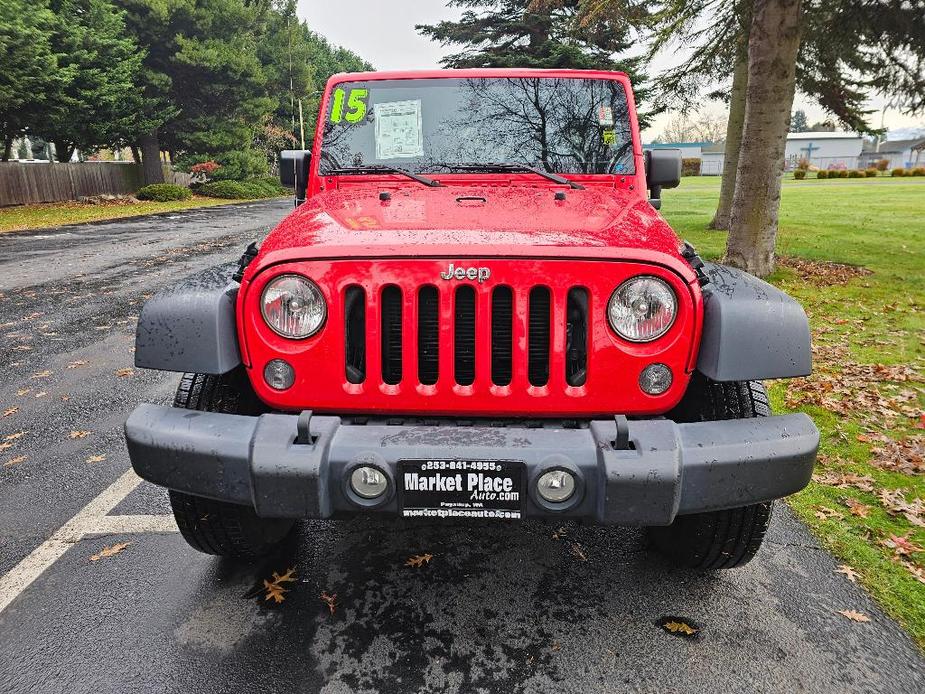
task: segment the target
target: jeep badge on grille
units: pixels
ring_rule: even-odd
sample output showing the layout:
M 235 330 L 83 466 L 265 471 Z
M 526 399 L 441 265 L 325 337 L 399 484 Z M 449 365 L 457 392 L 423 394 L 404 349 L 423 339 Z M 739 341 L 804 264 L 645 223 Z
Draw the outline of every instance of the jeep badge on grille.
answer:
M 445 280 L 462 280 L 467 279 L 472 280 L 476 280 L 481 283 L 489 279 L 491 273 L 489 268 L 485 267 L 472 267 L 468 268 L 458 267 L 454 267 L 454 263 L 450 263 L 448 269 L 444 272 L 440 272 L 440 277 Z

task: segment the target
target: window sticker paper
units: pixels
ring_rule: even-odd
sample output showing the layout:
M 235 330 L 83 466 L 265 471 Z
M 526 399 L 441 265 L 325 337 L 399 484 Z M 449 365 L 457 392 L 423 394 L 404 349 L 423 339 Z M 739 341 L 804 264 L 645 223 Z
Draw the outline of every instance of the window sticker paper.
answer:
M 612 127 L 614 124 L 614 116 L 612 107 L 603 105 L 598 107 L 598 121 L 600 126 L 605 127 Z
M 374 106 L 375 126 L 376 159 L 381 160 L 424 156 L 421 100 L 409 100 L 405 101 L 380 103 Z

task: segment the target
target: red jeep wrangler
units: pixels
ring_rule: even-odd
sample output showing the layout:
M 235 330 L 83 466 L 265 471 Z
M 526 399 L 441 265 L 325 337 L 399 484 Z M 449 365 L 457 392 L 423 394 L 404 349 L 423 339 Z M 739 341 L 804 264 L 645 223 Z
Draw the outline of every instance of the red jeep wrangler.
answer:
M 806 414 L 772 416 L 762 380 L 808 375 L 811 365 L 809 329 L 801 306 L 774 287 L 736 269 L 702 262 L 658 214 L 661 190 L 679 185 L 680 153 L 676 150 L 642 151 L 630 82 L 622 72 L 479 70 L 338 74 L 327 83 L 312 150 L 282 153 L 282 180 L 296 188 L 297 209 L 239 261 L 196 276 L 146 302 L 137 329 L 136 365 L 184 373 L 173 406 L 140 405 L 125 423 L 130 460 L 140 477 L 167 488 L 179 528 L 192 547 L 209 553 L 250 558 L 271 551 L 299 518 L 342 518 L 361 513 L 413 519 L 582 519 L 588 522 L 648 526 L 654 547 L 679 565 L 704 569 L 730 568 L 747 562 L 761 546 L 774 501 L 806 486 L 815 460 L 819 434 Z

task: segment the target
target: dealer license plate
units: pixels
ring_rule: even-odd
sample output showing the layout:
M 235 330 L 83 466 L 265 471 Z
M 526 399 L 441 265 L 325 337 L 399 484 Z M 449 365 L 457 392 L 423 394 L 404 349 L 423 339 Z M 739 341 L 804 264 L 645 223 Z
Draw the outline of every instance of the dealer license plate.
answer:
M 524 518 L 525 490 L 525 465 L 522 461 L 468 460 L 404 460 L 399 462 L 399 503 L 402 516 L 408 518 L 484 518 L 514 520 Z

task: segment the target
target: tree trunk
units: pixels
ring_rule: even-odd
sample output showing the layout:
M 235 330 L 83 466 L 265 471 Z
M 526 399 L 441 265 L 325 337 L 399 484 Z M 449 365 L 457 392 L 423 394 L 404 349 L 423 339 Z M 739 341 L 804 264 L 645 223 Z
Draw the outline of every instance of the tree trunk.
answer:
M 145 186 L 156 183 L 164 183 L 164 176 L 160 156 L 160 148 L 157 128 L 150 133 L 139 136 L 139 144 L 142 156 L 142 166 Z
M 726 263 L 759 276 L 766 276 L 775 270 L 774 256 L 786 140 L 795 86 L 795 64 L 800 42 L 801 0 L 756 0 L 749 40 L 749 57 L 746 108 L 726 252 Z
M 13 136 L 8 134 L 4 139 L 3 144 L 2 156 L 0 159 L 3 162 L 7 162 L 10 160 L 12 152 Z
M 748 76 L 748 59 L 747 50 L 743 50 L 735 67 L 730 97 L 730 108 L 727 126 L 723 167 L 719 203 L 713 219 L 708 228 L 725 230 L 729 228 L 729 221 L 733 198 L 745 115 L 745 107 Z
M 74 145 L 61 141 L 55 141 L 55 148 L 57 160 L 62 163 L 69 163 L 75 150 Z
M 137 164 L 141 164 L 142 160 L 138 144 L 131 144 L 130 148 L 134 162 Z

